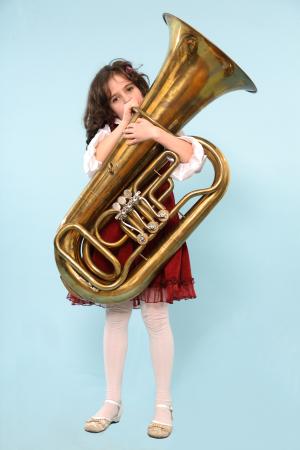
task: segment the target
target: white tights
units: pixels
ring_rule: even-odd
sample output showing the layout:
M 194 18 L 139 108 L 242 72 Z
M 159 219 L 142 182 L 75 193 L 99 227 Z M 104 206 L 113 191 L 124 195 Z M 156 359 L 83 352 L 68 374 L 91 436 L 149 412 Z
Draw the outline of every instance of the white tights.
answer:
M 154 372 L 156 387 L 156 398 L 155 403 L 162 403 L 171 405 L 171 377 L 173 364 L 174 350 L 174 343 L 172 331 L 169 320 L 168 307 L 168 303 L 163 302 L 155 303 L 146 303 L 141 300 L 141 312 L 149 337 L 150 350 Z M 121 389 L 124 365 L 127 351 L 128 341 L 128 324 L 132 310 L 132 302 L 129 300 L 106 308 L 106 316 L 103 339 L 103 347 L 104 363 L 106 383 L 106 399 L 111 399 L 117 401 L 121 401 Z M 104 403 L 101 409 L 97 411 L 96 416 L 103 416 L 111 418 L 117 413 L 118 409 L 116 405 L 109 403 Z M 170 412 L 165 408 L 155 408 L 155 420 L 171 424 Z

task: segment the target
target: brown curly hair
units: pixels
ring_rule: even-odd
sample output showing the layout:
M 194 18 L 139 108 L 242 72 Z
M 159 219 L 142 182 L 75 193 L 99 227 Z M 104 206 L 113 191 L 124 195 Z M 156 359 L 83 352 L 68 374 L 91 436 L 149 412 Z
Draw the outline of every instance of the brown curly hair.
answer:
M 86 129 L 86 143 L 88 144 L 100 128 L 107 124 L 113 129 L 116 127 L 114 121 L 116 117 L 110 107 L 107 95 L 107 83 L 114 74 L 119 74 L 124 76 L 134 83 L 140 90 L 144 97 L 149 90 L 149 79 L 147 75 L 143 73 L 139 73 L 137 69 L 133 68 L 131 62 L 124 59 L 115 59 L 110 62 L 110 64 L 106 65 L 98 71 L 91 83 L 88 94 L 87 103 L 83 119 L 84 125 Z

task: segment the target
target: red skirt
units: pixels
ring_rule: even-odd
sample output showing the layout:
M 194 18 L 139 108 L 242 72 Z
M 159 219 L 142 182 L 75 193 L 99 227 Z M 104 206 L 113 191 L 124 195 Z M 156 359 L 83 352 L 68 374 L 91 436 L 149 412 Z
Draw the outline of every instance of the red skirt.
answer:
M 133 304 L 133 308 L 140 308 L 140 302 L 144 301 L 148 303 L 166 302 L 172 305 L 174 300 L 184 300 L 197 298 L 194 288 L 194 280 L 192 276 L 188 249 L 185 242 L 177 251 L 163 266 L 161 270 L 144 291 L 132 299 Z M 118 220 L 113 218 L 101 229 L 101 236 L 107 241 L 114 242 L 120 239 L 124 233 L 119 224 Z M 114 254 L 120 262 L 123 265 L 134 249 L 136 244 L 132 240 L 128 239 L 124 245 L 116 249 L 111 249 Z M 92 259 L 97 266 L 104 271 L 111 272 L 111 264 L 96 249 L 92 249 Z M 109 304 L 94 303 L 80 298 L 68 292 L 67 299 L 71 301 L 73 305 L 95 305 L 103 307 L 109 307 Z M 168 232 L 175 228 L 179 221 L 179 216 L 177 215 L 168 220 L 167 225 L 163 228 L 162 232 Z M 170 193 L 163 203 L 166 208 L 170 211 L 175 205 L 175 199 L 173 193 Z M 157 244 L 157 236 L 148 244 L 142 254 L 147 257 L 148 252 Z M 167 188 L 166 182 L 157 192 L 158 196 Z M 141 257 L 138 256 L 133 267 L 140 263 Z

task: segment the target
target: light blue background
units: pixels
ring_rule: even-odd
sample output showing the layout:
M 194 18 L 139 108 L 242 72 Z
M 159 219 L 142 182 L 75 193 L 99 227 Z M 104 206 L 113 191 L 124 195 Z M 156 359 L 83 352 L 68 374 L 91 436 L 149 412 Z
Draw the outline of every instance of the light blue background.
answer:
M 298 280 L 299 254 L 299 53 L 299 1 L 229 0 L 220 2 L 192 1 L 131 2 L 65 1 L 2 0 L 0 6 L 1 66 L 0 78 L 1 110 L 2 259 L 1 314 L 1 450 L 79 449 L 132 450 L 199 448 L 210 450 L 299 450 L 299 284 Z M 125 57 L 142 66 L 153 82 L 164 60 L 168 46 L 168 29 L 161 17 L 163 12 L 171 12 L 196 28 L 233 58 L 251 77 L 259 89 L 255 95 L 240 91 L 225 95 L 208 106 L 185 127 L 186 133 L 200 135 L 214 142 L 226 155 L 231 167 L 231 183 L 226 196 L 188 240 L 198 296 L 197 300 L 176 303 L 169 308 L 176 346 L 173 378 L 174 432 L 168 440 L 154 440 L 146 436 L 146 428 L 153 415 L 154 385 L 147 335 L 139 311 L 133 311 L 129 329 L 130 334 L 123 389 L 124 414 L 120 423 L 109 428 L 105 433 L 93 435 L 83 431 L 83 422 L 101 406 L 104 389 L 102 354 L 103 310 L 97 307 L 72 306 L 65 298 L 66 291 L 60 281 L 53 257 L 53 238 L 59 223 L 88 181 L 82 170 L 82 155 L 86 144 L 82 118 L 89 84 L 97 70 L 113 58 Z M 176 196 L 204 183 L 204 173 L 176 186 Z

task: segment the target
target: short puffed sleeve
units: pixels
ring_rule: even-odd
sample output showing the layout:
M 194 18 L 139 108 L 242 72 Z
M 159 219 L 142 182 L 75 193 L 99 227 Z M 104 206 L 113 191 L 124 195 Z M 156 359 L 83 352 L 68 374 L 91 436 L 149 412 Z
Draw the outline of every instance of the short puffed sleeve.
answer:
M 83 158 L 83 165 L 84 171 L 90 178 L 101 168 L 102 162 L 96 159 L 95 155 L 96 153 L 96 147 L 100 141 L 104 139 L 107 135 L 111 134 L 110 126 L 106 124 L 103 128 L 99 129 L 95 136 L 93 138 L 88 145 Z

